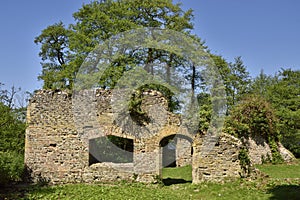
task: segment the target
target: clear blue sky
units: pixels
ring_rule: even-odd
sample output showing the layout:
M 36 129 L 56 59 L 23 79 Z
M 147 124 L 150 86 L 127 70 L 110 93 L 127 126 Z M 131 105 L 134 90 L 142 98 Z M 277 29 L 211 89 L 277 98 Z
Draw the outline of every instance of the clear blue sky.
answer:
M 234 57 L 241 56 L 250 73 L 254 78 L 262 69 L 268 74 L 273 74 L 278 71 L 281 67 L 287 68 L 300 69 L 300 1 L 296 0 L 177 0 L 183 3 L 183 9 L 193 8 L 195 16 L 194 22 L 195 26 L 195 33 L 204 40 L 213 53 L 220 54 L 228 61 L 233 61 Z M 40 59 L 38 56 L 39 47 L 33 43 L 34 37 L 39 35 L 42 29 L 57 22 L 62 21 L 66 24 L 73 23 L 72 13 L 76 11 L 81 7 L 83 3 L 87 3 L 91 0 L 2 0 L 0 10 L 1 29 L 0 46 L 0 81 L 8 87 L 13 85 L 22 87 L 22 90 L 32 91 L 41 88 L 42 83 L 37 81 L 37 76 L 41 72 Z

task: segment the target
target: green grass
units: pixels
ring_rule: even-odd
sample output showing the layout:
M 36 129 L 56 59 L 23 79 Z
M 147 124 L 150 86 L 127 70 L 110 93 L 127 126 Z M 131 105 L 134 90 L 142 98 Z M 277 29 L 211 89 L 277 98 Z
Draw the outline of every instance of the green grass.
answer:
M 300 178 L 300 160 L 299 160 L 297 161 L 296 161 L 292 164 L 282 164 L 274 165 L 270 164 L 260 165 L 256 166 L 259 170 L 268 175 L 272 178 Z
M 173 184 L 186 183 L 191 183 L 192 181 L 192 169 L 191 165 L 186 166 L 177 168 L 163 168 L 162 172 L 163 176 L 163 183 L 168 186 Z
M 292 165 L 263 165 L 258 167 L 270 176 L 269 178 L 262 178 L 254 180 L 246 179 L 229 180 L 222 183 L 215 183 L 207 182 L 197 185 L 191 184 L 191 166 L 174 169 L 170 168 L 163 169 L 163 176 L 164 180 L 173 180 L 173 184 L 149 184 L 121 182 L 113 183 L 91 184 L 81 184 L 54 186 L 25 186 L 12 190 L 11 188 L 5 191 L 0 189 L 0 199 L 24 199 L 70 199 L 74 200 L 85 199 L 133 199 L 198 199 L 196 200 L 205 199 L 211 200 L 218 199 L 230 200 L 259 199 L 265 200 L 270 199 L 299 199 L 300 189 L 299 162 Z M 285 175 L 278 176 L 282 171 L 287 169 L 288 173 L 284 172 Z
M 267 199 L 272 196 L 272 194 L 268 194 L 264 191 L 258 191 L 255 187 L 244 182 L 232 182 L 224 184 L 208 183 L 197 185 L 193 185 L 189 183 L 167 186 L 153 185 L 154 184 L 147 185 L 139 183 L 124 183 L 106 184 L 90 185 L 84 184 L 68 185 L 48 187 L 33 187 L 29 189 L 23 199 L 58 199 L 70 199 L 74 200 L 89 199 L 129 199 L 168 199 L 172 200 L 177 199 Z

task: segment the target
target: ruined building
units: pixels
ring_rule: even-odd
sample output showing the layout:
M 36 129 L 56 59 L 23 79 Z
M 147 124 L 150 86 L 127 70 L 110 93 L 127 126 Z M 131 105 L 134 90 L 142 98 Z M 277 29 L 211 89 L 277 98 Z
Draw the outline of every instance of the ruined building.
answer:
M 193 183 L 198 183 L 205 180 L 218 180 L 228 177 L 238 177 L 241 170 L 238 156 L 241 143 L 238 139 L 228 135 L 221 135 L 214 144 L 214 148 L 204 155 L 202 151 L 205 138 L 198 134 L 192 135 L 180 125 L 180 116 L 168 111 L 168 103 L 161 93 L 156 91 L 147 91 L 142 94 L 141 110 L 146 113 L 144 120 L 142 115 L 127 117 L 130 115 L 118 116 L 114 115 L 116 111 L 111 105 L 114 100 L 111 90 L 85 91 L 85 95 L 78 95 L 76 99 L 70 94 L 64 91 L 39 90 L 33 97 L 28 105 L 27 118 L 28 127 L 26 131 L 25 154 L 25 162 L 33 181 L 46 180 L 53 184 L 68 183 L 111 181 L 122 180 L 132 180 L 144 182 L 152 182 L 160 176 L 162 167 L 167 166 L 183 166 L 191 164 L 192 168 Z M 122 146 L 118 145 L 118 141 L 122 141 Z M 83 100 L 90 96 L 90 101 Z

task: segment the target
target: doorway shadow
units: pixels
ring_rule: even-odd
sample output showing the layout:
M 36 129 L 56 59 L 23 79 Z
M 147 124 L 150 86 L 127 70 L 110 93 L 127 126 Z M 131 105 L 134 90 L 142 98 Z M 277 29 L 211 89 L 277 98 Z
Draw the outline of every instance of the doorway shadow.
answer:
M 163 184 L 166 186 L 174 185 L 175 184 L 179 184 L 192 183 L 192 181 L 188 181 L 183 179 L 167 178 L 166 178 L 162 180 Z

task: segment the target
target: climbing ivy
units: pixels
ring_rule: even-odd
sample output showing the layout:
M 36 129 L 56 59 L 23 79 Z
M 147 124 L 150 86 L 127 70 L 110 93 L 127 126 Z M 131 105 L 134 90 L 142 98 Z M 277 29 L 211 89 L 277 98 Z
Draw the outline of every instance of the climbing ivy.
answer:
M 240 149 L 238 157 L 240 161 L 240 165 L 242 170 L 242 173 L 240 175 L 242 178 L 247 177 L 249 176 L 251 172 L 250 167 L 251 167 L 251 163 L 250 159 L 248 155 L 248 150 L 245 148 L 241 148 L 241 151 Z

